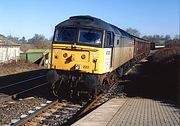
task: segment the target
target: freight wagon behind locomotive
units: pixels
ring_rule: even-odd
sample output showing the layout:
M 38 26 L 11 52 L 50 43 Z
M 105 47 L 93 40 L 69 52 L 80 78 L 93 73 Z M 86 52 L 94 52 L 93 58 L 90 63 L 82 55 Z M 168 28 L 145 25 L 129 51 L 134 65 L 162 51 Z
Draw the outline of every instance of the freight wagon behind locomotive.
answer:
M 52 88 L 54 95 L 59 96 L 65 95 L 70 97 L 77 96 L 75 97 L 85 95 L 89 97 L 94 97 L 98 92 L 107 90 L 111 84 L 115 82 L 117 77 L 122 76 L 127 69 L 133 64 L 149 54 L 150 48 L 150 43 L 145 40 L 132 35 L 113 25 L 105 22 L 97 18 L 89 16 L 73 16 L 67 20 L 57 25 L 55 29 L 52 45 L 52 51 L 51 68 L 52 70 L 48 73 L 47 77 L 49 81 L 52 85 Z

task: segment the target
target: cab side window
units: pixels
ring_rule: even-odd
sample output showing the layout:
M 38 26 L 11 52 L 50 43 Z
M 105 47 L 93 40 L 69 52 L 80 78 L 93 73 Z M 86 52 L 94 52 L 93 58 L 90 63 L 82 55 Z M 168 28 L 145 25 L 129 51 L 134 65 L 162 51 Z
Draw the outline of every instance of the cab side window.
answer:
M 113 36 L 111 32 L 107 32 L 106 35 L 105 43 L 105 47 L 112 47 L 113 45 Z

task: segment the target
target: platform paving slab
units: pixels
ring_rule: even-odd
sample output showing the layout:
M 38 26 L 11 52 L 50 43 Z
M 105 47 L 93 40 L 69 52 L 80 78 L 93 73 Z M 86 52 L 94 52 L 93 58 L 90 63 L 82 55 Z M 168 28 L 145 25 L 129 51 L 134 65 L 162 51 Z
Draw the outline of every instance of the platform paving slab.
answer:
M 118 111 L 112 118 L 107 125 L 108 126 L 180 126 L 180 110 L 172 101 L 164 100 L 153 99 L 137 98 L 131 98 L 127 100 L 127 101 Z
M 123 105 L 126 101 L 128 99 L 115 99 L 115 98 L 107 102 L 90 113 L 81 119 L 77 122 L 72 125 L 73 126 L 105 126 L 117 112 Z
M 118 99 L 114 98 L 104 104 L 96 109 L 72 125 L 75 126 L 180 126 L 180 110 L 172 101 L 160 99 L 156 99 L 138 98 L 129 98 L 125 99 L 121 98 Z

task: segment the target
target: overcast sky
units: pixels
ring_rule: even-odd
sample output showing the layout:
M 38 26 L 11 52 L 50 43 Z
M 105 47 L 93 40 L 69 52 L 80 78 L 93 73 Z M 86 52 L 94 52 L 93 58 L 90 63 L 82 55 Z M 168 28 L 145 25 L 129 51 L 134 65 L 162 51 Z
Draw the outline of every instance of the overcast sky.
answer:
M 180 0 L 0 0 L 0 33 L 6 36 L 9 35 L 20 37 L 24 36 L 28 39 L 34 36 L 35 33 L 45 35 L 48 39 L 52 36 L 55 25 L 67 19 L 71 16 L 78 15 L 89 15 L 94 16 L 117 26 L 123 29 L 129 28 L 130 27 L 139 30 L 142 35 L 152 35 L 156 34 L 163 35 L 169 34 L 172 38 L 179 33 L 180 25 Z

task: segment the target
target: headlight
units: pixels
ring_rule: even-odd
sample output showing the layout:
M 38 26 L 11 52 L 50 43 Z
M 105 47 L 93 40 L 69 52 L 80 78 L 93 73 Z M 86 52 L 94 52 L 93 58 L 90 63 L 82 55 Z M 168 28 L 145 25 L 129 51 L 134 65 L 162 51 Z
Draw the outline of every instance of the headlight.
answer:
M 80 70 L 80 65 L 78 64 L 75 65 L 75 70 Z

